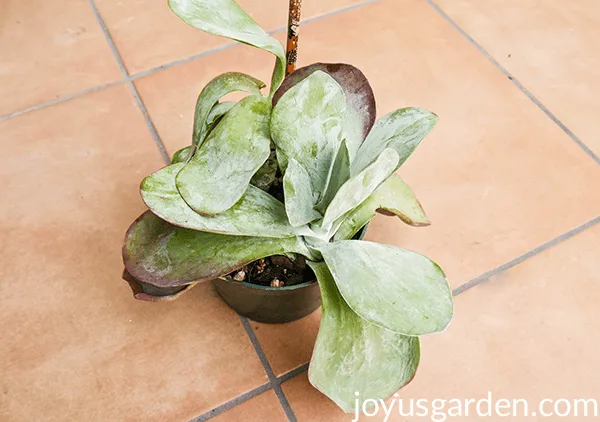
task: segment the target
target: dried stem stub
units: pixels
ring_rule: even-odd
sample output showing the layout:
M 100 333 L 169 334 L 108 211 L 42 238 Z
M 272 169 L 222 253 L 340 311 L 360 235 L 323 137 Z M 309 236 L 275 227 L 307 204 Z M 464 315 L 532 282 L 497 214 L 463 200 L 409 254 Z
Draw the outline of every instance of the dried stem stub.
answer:
M 298 40 L 301 12 L 301 4 L 302 0 L 289 0 L 289 13 L 286 58 L 287 63 L 286 66 L 286 76 L 294 72 L 296 66 L 298 45 Z

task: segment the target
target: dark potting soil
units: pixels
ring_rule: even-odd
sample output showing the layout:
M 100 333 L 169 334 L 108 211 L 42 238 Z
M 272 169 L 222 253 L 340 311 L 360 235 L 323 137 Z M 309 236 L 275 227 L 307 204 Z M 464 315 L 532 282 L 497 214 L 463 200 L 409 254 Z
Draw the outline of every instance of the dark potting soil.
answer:
M 248 265 L 227 275 L 226 278 L 234 281 L 243 282 L 264 286 L 278 287 L 291 286 L 317 280 L 311 268 L 307 265 L 304 257 L 300 256 L 294 261 L 285 256 L 276 255 L 255 261 Z
M 316 277 L 311 268 L 307 265 L 304 256 L 298 256 L 295 261 L 290 259 L 285 256 L 278 255 L 258 260 L 247 265 L 225 276 L 227 279 L 240 282 L 246 282 L 257 285 L 265 286 L 278 287 L 291 286 L 303 283 L 316 281 Z M 284 203 L 284 194 L 282 182 L 282 174 L 278 168 L 275 178 L 268 190 L 268 193 L 280 201 Z

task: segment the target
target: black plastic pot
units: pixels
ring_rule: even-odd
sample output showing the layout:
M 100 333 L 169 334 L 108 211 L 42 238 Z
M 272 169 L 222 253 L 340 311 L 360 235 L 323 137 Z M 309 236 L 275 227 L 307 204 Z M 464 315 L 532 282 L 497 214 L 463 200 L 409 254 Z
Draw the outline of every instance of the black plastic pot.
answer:
M 239 314 L 258 322 L 269 323 L 285 323 L 299 319 L 315 311 L 321 304 L 320 290 L 316 281 L 285 287 L 271 287 L 220 279 L 215 279 L 214 284 L 219 294 L 228 305 Z M 362 239 L 366 233 L 368 227 L 368 223 L 353 238 Z

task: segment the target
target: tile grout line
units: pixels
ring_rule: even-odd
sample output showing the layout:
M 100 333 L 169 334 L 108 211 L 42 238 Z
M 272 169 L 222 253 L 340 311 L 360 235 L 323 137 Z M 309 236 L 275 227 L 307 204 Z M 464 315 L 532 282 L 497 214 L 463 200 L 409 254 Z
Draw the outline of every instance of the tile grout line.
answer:
M 499 274 L 557 245 L 594 226 L 600 222 L 600 216 L 599 216 L 556 237 L 529 251 L 471 280 L 461 285 L 453 290 L 453 295 L 456 296 L 488 280 L 494 276 Z
M 279 384 L 280 383 L 281 384 L 303 373 L 308 371 L 309 365 L 308 361 L 307 363 L 303 364 L 296 368 L 284 374 L 277 378 Z
M 230 43 L 182 58 L 129 75 L 126 70 L 110 34 L 100 14 L 92 0 L 88 0 L 100 25 L 106 37 L 110 37 L 109 45 L 113 54 L 119 57 L 118 62 L 119 67 L 126 77 L 122 79 L 97 86 L 52 100 L 40 103 L 30 107 L 0 116 L 0 122 L 7 119 L 73 99 L 122 83 L 126 83 L 130 81 L 151 75 L 159 71 L 163 70 L 220 52 L 236 46 L 242 43 L 236 42 Z M 363 2 L 348 6 L 300 21 L 303 25 L 316 21 L 377 2 L 382 0 L 368 0 Z M 288 27 L 280 27 L 266 32 L 272 35 L 284 31 Z
M 268 382 L 248 392 L 242 394 L 213 409 L 208 411 L 201 415 L 190 420 L 189 422 L 203 422 L 208 420 L 219 415 L 224 412 L 257 396 L 271 389 L 271 384 Z
M 109 31 L 93 0 L 87 0 L 103 33 L 113 55 L 131 91 L 137 105 L 155 142 L 164 161 L 168 164 L 170 163 L 170 158 L 163 143 L 162 142 L 145 106 L 136 88 L 131 79 Z
M 485 49 L 447 14 L 432 0 L 425 0 L 429 5 L 441 15 L 444 20 L 445 20 L 482 54 L 520 90 L 568 136 L 591 158 L 598 164 L 600 164 L 600 158 L 560 120 L 536 97 L 503 66 Z
M 297 420 L 277 377 L 276 377 L 266 356 L 259 342 L 248 318 L 240 315 L 240 319 L 244 328 L 267 375 L 269 382 L 277 397 L 287 417 L 290 422 L 297 422 Z
M 19 116 L 24 114 L 51 106 L 98 91 L 107 88 L 123 83 L 127 82 L 127 79 L 121 79 L 119 80 L 100 85 L 76 93 L 61 97 L 20 110 L 1 116 L 0 117 L 0 122 L 1 122 L 10 118 Z

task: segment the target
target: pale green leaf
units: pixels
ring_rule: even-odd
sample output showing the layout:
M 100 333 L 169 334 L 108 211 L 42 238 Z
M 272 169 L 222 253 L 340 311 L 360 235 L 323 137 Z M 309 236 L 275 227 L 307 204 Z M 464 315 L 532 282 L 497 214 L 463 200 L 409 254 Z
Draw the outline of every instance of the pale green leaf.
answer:
M 231 236 L 187 229 L 175 226 L 161 219 L 148 210 L 134 222 L 127 232 L 123 252 L 123 258 L 127 271 L 138 280 L 161 288 L 179 286 L 198 281 L 208 280 L 228 273 L 258 259 L 273 255 L 280 255 L 290 253 L 299 253 L 307 255 L 307 250 L 301 238 L 291 237 L 278 239 L 261 237 Z
M 274 93 L 284 79 L 286 58 L 283 47 L 279 41 L 268 35 L 234 0 L 168 0 L 169 6 L 178 17 L 188 24 L 203 31 L 216 35 L 239 41 L 270 52 L 275 55 L 277 59 L 272 81 L 271 92 Z
M 273 109 L 271 121 L 271 134 L 278 150 L 278 160 L 283 172 L 286 168 L 288 159 L 293 158 L 306 169 L 311 179 L 311 186 L 317 200 L 324 191 L 330 166 L 336 152 L 343 139 L 343 122 L 345 117 L 346 107 L 343 91 L 332 77 L 321 71 L 317 71 L 287 91 L 279 100 Z
M 418 227 L 423 226 L 428 226 L 430 222 L 416 197 L 409 186 L 397 175 L 393 175 L 383 183 L 361 204 L 345 216 L 343 221 L 336 233 L 334 239 L 339 240 L 349 239 L 356 233 L 375 216 L 377 210 L 384 210 L 397 216 L 407 224 Z
M 436 124 L 438 119 L 436 115 L 426 110 L 418 108 L 403 108 L 388 114 L 378 120 L 375 124 L 359 150 L 355 160 L 352 164 L 352 175 L 357 174 L 375 160 L 384 149 L 388 148 L 392 148 L 396 150 L 399 156 L 399 160 L 398 167 L 404 163 L 423 139 L 431 130 Z
M 309 173 L 292 157 L 289 161 L 283 180 L 283 184 L 285 199 L 285 207 L 288 218 L 292 226 L 299 227 L 307 224 L 323 216 L 313 208 L 314 199 L 311 187 Z
M 235 91 L 245 91 L 255 96 L 260 96 L 260 89 L 266 85 L 263 82 L 248 75 L 237 72 L 230 72 L 218 76 L 211 80 L 203 89 L 199 95 L 196 104 L 194 119 L 193 138 L 193 145 L 201 146 L 206 136 L 211 123 L 208 118 L 210 113 L 217 105 L 219 100 L 226 95 Z M 219 105 L 213 115 L 213 124 L 215 119 L 215 114 L 224 115 L 234 105 L 228 102 L 224 102 Z
M 320 226 L 322 230 L 333 234 L 337 228 L 336 226 L 332 231 L 332 225 L 346 213 L 359 205 L 371 195 L 379 185 L 385 181 L 394 171 L 397 166 L 398 160 L 398 155 L 395 150 L 388 148 L 383 151 L 376 160 L 357 175 L 349 179 L 339 190 L 327 208 L 322 222 Z
M 147 177 L 142 181 L 141 188 L 142 199 L 153 213 L 172 224 L 189 229 L 233 235 L 268 237 L 288 237 L 305 234 L 307 228 L 297 229 L 289 225 L 283 204 L 265 192 L 249 184 L 247 191 L 236 204 L 226 211 L 211 217 L 197 214 L 181 197 L 175 183 L 176 174 L 184 167 L 183 163 L 170 165 Z
M 452 318 L 453 308 L 452 294 L 443 272 L 435 263 L 426 257 L 411 251 L 393 246 L 363 241 L 345 240 L 327 244 L 321 248 L 322 255 L 333 276 L 343 298 L 354 311 L 364 319 L 374 324 L 405 335 L 416 336 L 441 331 L 446 328 Z
M 237 103 L 225 116 L 194 155 L 177 176 L 176 185 L 181 195 L 191 208 L 202 215 L 215 215 L 228 209 L 240 199 L 246 190 L 252 177 L 268 158 L 270 153 L 269 119 L 271 109 L 270 100 L 264 97 L 249 96 Z
M 359 414 L 364 401 L 368 399 L 377 400 L 385 399 L 410 382 L 416 373 L 420 358 L 419 337 L 407 337 L 372 324 L 358 316 L 345 302 L 339 292 L 325 263 L 317 263 L 309 262 L 316 275 L 321 289 L 322 305 L 322 318 L 308 373 L 310 383 L 337 404 L 345 412 L 355 412 L 357 401 L 359 406 Z
M 344 140 L 340 145 L 332 162 L 328 174 L 325 189 L 319 201 L 315 206 L 315 209 L 323 213 L 341 187 L 350 177 L 350 158 L 346 140 L 345 142 Z

